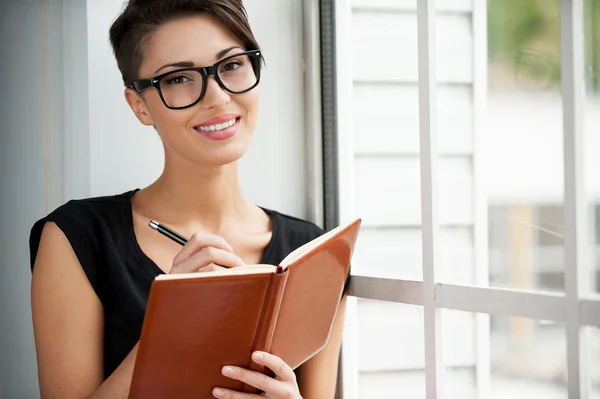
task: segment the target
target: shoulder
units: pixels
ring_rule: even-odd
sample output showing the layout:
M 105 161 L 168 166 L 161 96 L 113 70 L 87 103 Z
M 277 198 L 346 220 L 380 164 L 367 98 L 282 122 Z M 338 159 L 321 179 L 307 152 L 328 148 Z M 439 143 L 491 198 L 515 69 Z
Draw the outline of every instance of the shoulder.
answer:
M 128 200 L 129 192 L 117 195 L 76 199 L 72 199 L 58 207 L 46 216 L 39 219 L 32 226 L 29 238 L 31 267 L 33 268 L 44 229 L 48 222 L 52 222 L 53 226 L 48 229 L 49 234 L 55 234 L 59 230 L 64 234 L 75 251 L 79 255 L 83 254 L 83 249 L 93 245 L 92 235 L 100 233 L 101 229 L 111 225 L 113 220 L 120 217 L 119 212 L 122 202 Z
M 314 223 L 303 219 L 285 214 L 276 211 L 264 209 L 271 216 L 273 223 L 273 231 L 276 236 L 272 242 L 276 243 L 270 250 L 267 259 L 272 264 L 276 264 L 285 258 L 290 252 L 322 235 L 326 233 L 326 231 Z M 347 293 L 349 287 L 350 277 L 350 268 L 344 285 L 343 292 Z
M 48 215 L 36 221 L 36 224 L 48 221 L 55 221 L 55 219 L 62 219 L 67 218 L 76 219 L 80 217 L 90 217 L 94 215 L 105 215 L 115 209 L 124 203 L 128 202 L 133 191 L 115 195 L 94 197 L 77 199 L 72 199 L 56 208 Z
M 320 236 L 325 233 L 325 230 L 320 227 L 316 224 L 307 220 L 272 210 L 267 212 L 272 213 L 273 218 L 278 224 L 277 229 L 280 236 L 288 241 L 295 246 L 300 246 Z
M 290 253 L 299 247 L 325 233 L 325 231 L 312 222 L 305 220 L 273 210 L 262 208 L 270 217 L 272 225 L 272 237 L 263 257 L 263 263 L 276 264 L 280 262 Z
M 46 269 L 58 270 L 68 264 L 78 263 L 98 296 L 104 304 L 108 297 L 107 280 L 103 266 L 105 249 L 115 238 L 112 233 L 124 231 L 120 226 L 127 207 L 123 206 L 129 199 L 132 191 L 118 195 L 71 200 L 60 206 L 46 216 L 36 221 L 32 227 L 29 238 L 30 262 L 31 272 L 39 264 L 46 265 Z

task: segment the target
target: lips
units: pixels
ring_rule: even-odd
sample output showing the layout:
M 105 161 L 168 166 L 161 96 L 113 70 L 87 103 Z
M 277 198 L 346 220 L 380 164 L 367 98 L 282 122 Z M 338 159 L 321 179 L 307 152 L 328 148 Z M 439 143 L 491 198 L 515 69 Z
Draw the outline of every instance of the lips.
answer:
M 214 125 L 215 129 L 218 125 L 222 125 L 226 123 L 230 123 L 233 120 L 239 119 L 242 116 L 238 114 L 223 114 L 205 121 L 199 124 L 193 128 L 198 129 L 206 130 L 206 128 L 212 128 Z
M 217 123 L 209 125 L 200 125 L 195 127 L 195 129 L 201 131 L 205 132 L 218 131 L 224 130 L 234 125 L 239 120 L 236 118 L 232 118 L 231 120 L 225 121 L 221 123 Z
M 194 128 L 197 132 L 205 138 L 211 140 L 215 141 L 219 141 L 228 139 L 232 137 L 237 133 L 240 123 L 240 118 L 235 118 L 230 120 L 220 123 L 210 125 L 198 126 Z

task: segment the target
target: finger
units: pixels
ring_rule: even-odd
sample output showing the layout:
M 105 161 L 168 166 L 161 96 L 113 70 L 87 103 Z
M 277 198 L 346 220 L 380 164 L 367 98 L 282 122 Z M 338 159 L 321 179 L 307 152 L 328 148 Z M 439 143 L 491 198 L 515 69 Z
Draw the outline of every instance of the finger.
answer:
M 212 393 L 215 398 L 222 399 L 260 399 L 265 397 L 257 395 L 245 393 L 242 393 L 222 388 L 215 388 Z
M 228 268 L 237 267 L 245 265 L 242 259 L 233 253 L 225 250 L 212 247 L 207 247 L 203 250 L 192 255 L 183 261 L 173 266 L 172 273 L 186 273 L 198 271 L 212 264 L 220 265 Z
M 279 380 L 286 381 L 296 381 L 296 376 L 294 372 L 289 365 L 285 363 L 282 359 L 274 355 L 270 354 L 266 352 L 257 351 L 253 353 L 252 358 L 256 363 L 264 366 L 268 368 L 272 371 Z
M 228 268 L 244 266 L 245 262 L 240 257 L 234 253 L 213 247 L 207 247 L 202 251 L 190 256 L 187 260 L 181 263 L 190 263 L 194 267 L 199 268 L 198 265 L 202 265 L 201 268 L 212 263 Z
M 195 253 L 206 247 L 215 247 L 226 251 L 233 252 L 233 248 L 221 237 L 210 234 L 198 232 L 192 236 L 173 260 L 173 264 L 176 264 L 186 259 Z
M 227 270 L 227 268 L 212 263 L 209 265 L 204 267 L 197 270 L 197 272 L 210 272 L 214 271 Z
M 225 366 L 222 370 L 222 374 L 227 377 L 239 381 L 256 388 L 264 392 L 270 396 L 278 398 L 281 397 L 290 397 L 290 389 L 285 382 L 277 380 L 261 373 L 233 366 Z
M 195 253 L 206 247 L 215 247 L 226 251 L 233 252 L 233 248 L 221 237 L 215 235 L 199 232 L 193 235 L 174 259 L 174 263 L 178 263 L 186 259 Z

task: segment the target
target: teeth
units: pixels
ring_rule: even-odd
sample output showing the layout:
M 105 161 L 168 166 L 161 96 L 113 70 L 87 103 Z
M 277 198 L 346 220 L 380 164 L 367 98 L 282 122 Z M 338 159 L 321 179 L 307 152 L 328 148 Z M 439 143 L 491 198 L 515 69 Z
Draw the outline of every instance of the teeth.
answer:
M 230 121 L 219 124 L 207 126 L 201 126 L 197 128 L 198 130 L 205 131 L 219 131 L 227 128 L 235 124 L 236 123 L 236 119 L 235 118 L 231 120 Z

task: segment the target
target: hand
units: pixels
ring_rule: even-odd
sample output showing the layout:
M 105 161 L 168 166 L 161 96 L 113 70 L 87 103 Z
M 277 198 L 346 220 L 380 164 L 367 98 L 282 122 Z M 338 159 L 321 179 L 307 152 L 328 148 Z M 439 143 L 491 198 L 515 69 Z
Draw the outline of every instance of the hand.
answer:
M 299 390 L 293 370 L 279 357 L 263 352 L 254 352 L 253 359 L 256 363 L 266 367 L 275 373 L 275 378 L 269 377 L 261 373 L 233 366 L 227 366 L 223 368 L 222 373 L 227 377 L 237 380 L 254 387 L 264 392 L 261 396 L 246 393 L 242 393 L 220 388 L 214 388 L 213 395 L 219 399 L 257 399 L 261 397 L 266 397 L 272 399 L 302 399 Z
M 233 253 L 233 249 L 224 239 L 218 236 L 204 233 L 196 233 L 190 238 L 186 244 L 174 259 L 170 274 L 180 273 L 201 272 L 205 272 L 246 265 L 242 259 Z

